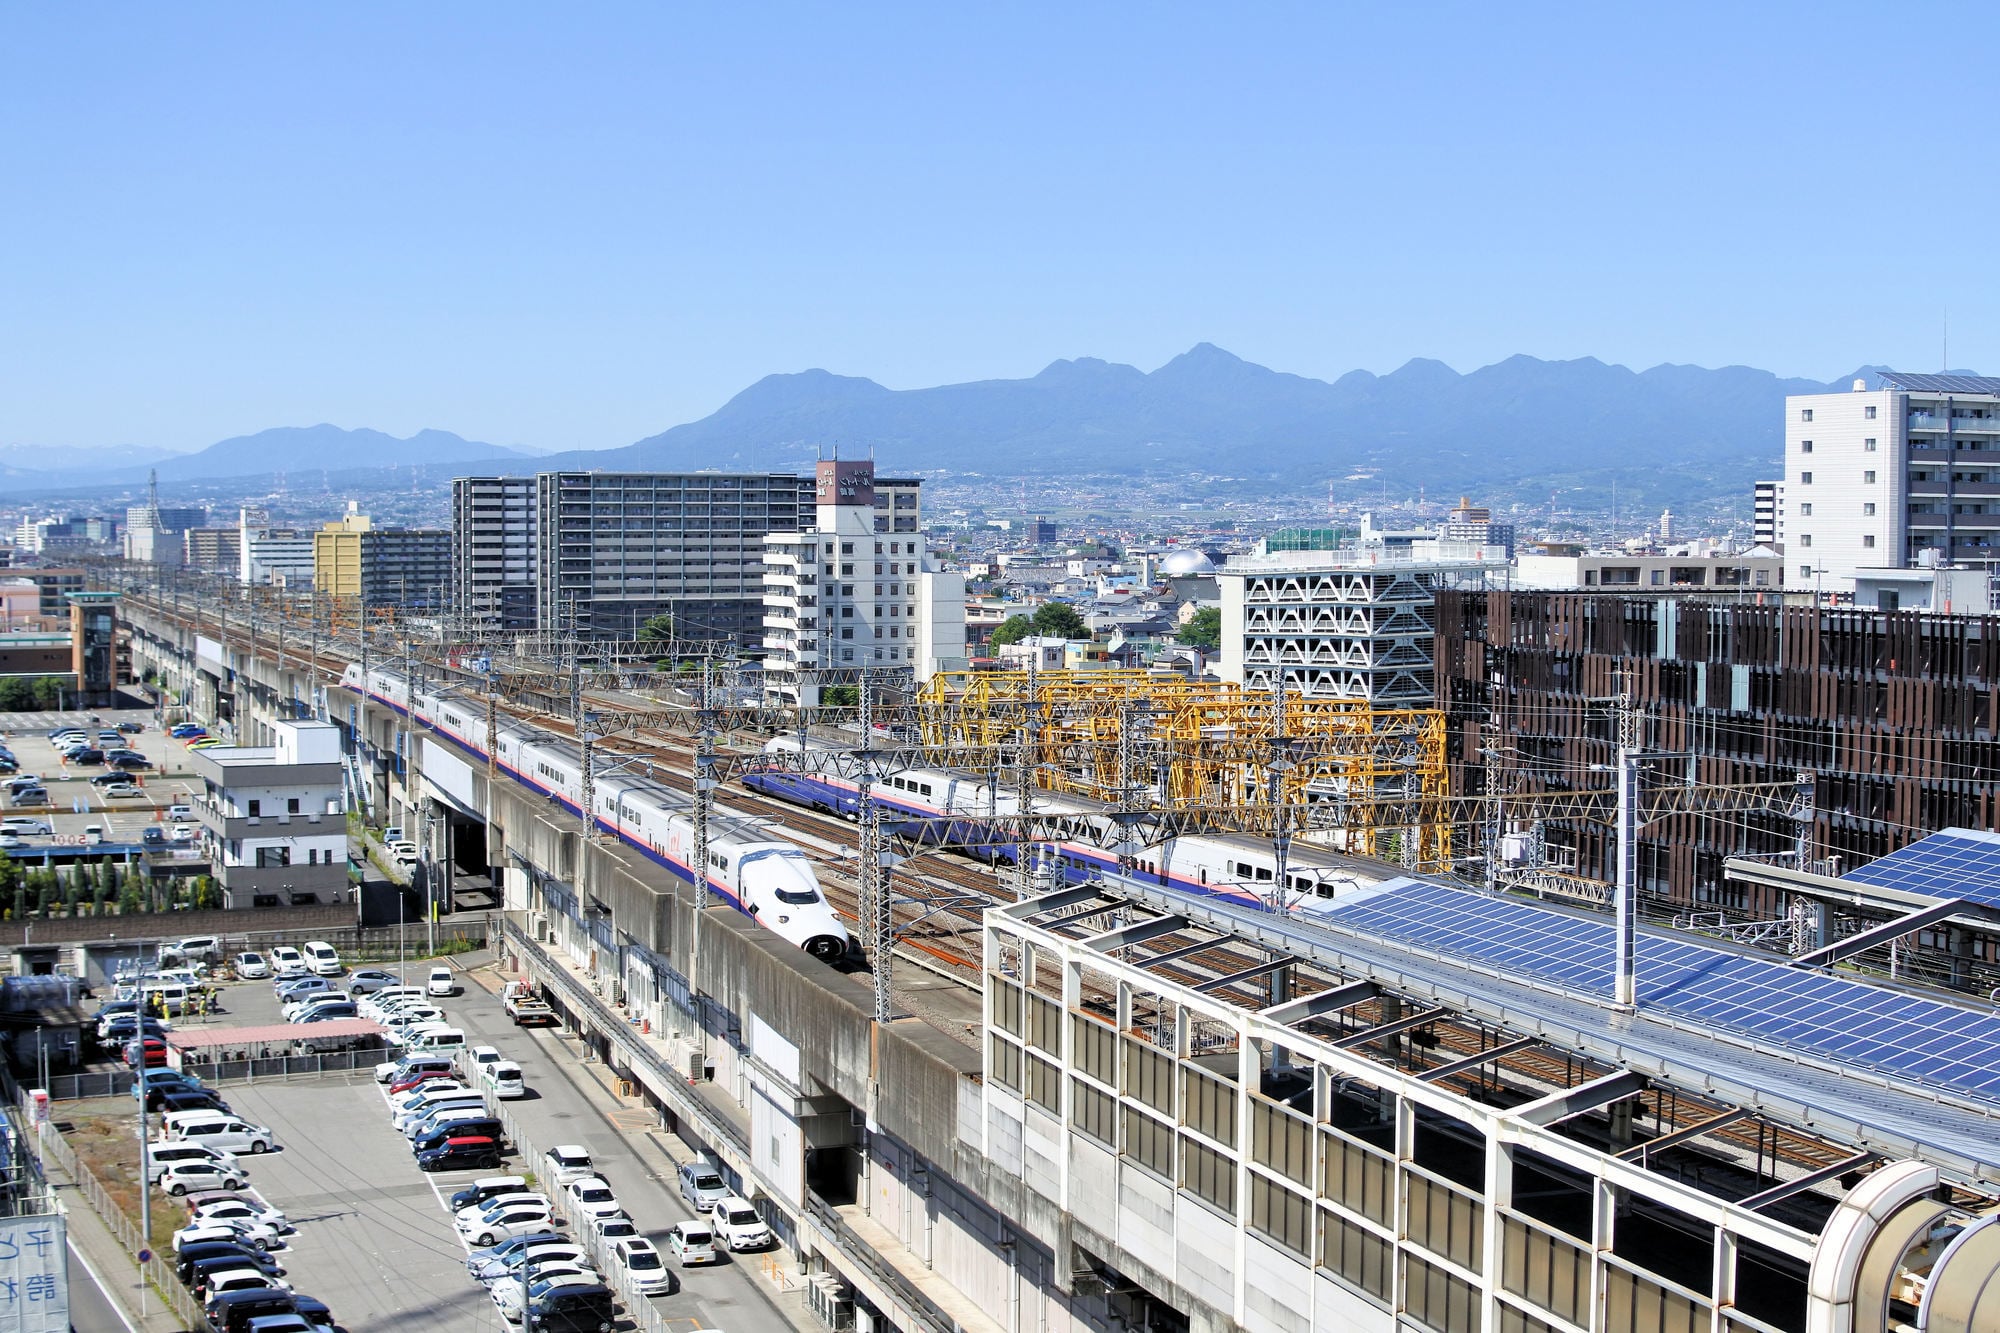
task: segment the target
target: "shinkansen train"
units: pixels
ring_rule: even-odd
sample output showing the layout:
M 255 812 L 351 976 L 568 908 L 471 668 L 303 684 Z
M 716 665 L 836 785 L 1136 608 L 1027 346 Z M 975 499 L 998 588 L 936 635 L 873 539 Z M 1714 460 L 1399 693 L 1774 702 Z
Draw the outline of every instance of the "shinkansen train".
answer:
M 1015 792 L 1003 781 L 996 792 L 991 776 L 958 770 L 916 767 L 878 780 L 872 793 L 888 819 L 900 814 L 928 822 L 927 836 L 992 861 L 1015 862 L 1017 849 L 980 817 L 1015 813 Z M 1162 886 L 1259 905 L 1271 903 L 1277 870 L 1275 852 L 1269 840 L 1246 835 L 1208 834 L 1176 837 L 1138 851 L 1134 871 Z M 1118 871 L 1118 828 L 1106 803 L 1068 794 L 1037 792 L 1034 813 L 1052 820 L 1064 837 L 1029 848 L 1031 863 L 1051 880 L 1081 882 Z M 1300 910 L 1394 878 L 1395 871 L 1294 839 L 1287 857 L 1285 902 L 1291 910 Z M 745 775 L 744 785 L 770 796 L 853 819 L 858 807 L 858 785 L 829 771 L 831 764 L 774 764 L 771 770 Z M 802 740 L 790 735 L 769 741 L 764 750 L 775 757 L 798 753 Z M 808 738 L 805 747 L 832 752 L 843 747 Z
M 766 929 L 821 960 L 834 961 L 848 953 L 852 939 L 820 889 L 810 860 L 798 846 L 775 839 L 748 819 L 716 807 L 708 821 L 708 884 L 713 891 Z M 633 774 L 593 775 L 593 815 L 597 826 L 691 885 L 694 839 L 690 797 Z M 581 754 L 574 741 L 505 716 L 496 727 L 494 766 L 518 783 L 581 816 Z M 358 665 L 347 667 L 342 684 L 447 739 L 483 762 L 487 759 L 487 730 L 483 712 L 411 684 L 401 672 L 375 666 L 364 675 Z

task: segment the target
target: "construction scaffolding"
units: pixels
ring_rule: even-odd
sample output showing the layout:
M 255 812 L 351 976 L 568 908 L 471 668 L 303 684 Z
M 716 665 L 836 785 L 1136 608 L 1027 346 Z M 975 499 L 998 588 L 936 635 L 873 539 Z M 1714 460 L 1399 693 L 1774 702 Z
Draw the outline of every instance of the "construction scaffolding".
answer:
M 1451 834 L 1446 798 L 1444 714 L 1433 709 L 1376 707 L 1363 700 L 1307 698 L 1137 670 L 1096 669 L 1048 672 L 947 672 L 934 675 L 914 700 L 915 741 L 929 765 L 984 771 L 1003 766 L 1032 773 L 1037 788 L 1165 813 L 1228 812 L 1237 831 L 1273 836 L 1294 831 L 1353 854 L 1431 866 L 1450 864 Z

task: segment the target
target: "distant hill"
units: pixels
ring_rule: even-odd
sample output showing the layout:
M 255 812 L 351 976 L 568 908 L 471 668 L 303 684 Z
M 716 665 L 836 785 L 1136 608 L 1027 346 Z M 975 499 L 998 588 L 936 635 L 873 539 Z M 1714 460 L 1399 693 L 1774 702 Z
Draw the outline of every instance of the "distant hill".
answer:
M 403 440 L 372 429 L 348 429 L 324 424 L 306 427 L 279 427 L 221 441 L 194 453 L 172 455 L 138 448 L 83 451 L 21 447 L 6 452 L 0 463 L 24 489 L 63 489 L 128 486 L 144 482 L 155 467 L 163 483 L 267 476 L 275 473 L 475 463 L 491 466 L 518 463 L 526 455 L 500 446 L 467 440 L 447 431 L 425 430 Z
M 836 444 L 849 457 L 869 450 L 888 469 L 948 469 L 1002 475 L 1031 471 L 1139 473 L 1195 471 L 1302 482 L 1361 474 L 1430 487 L 1434 495 L 1461 488 L 1496 497 L 1629 475 L 1653 482 L 1633 489 L 1668 497 L 1733 491 L 1777 466 L 1782 447 L 1782 399 L 1848 385 L 1778 377 L 1753 368 L 1664 365 L 1640 372 L 1594 360 L 1546 361 L 1522 355 L 1462 375 L 1436 360 L 1414 360 L 1386 376 L 1357 370 L 1330 382 L 1270 370 L 1203 343 L 1150 373 L 1096 359 L 1058 360 L 1029 380 L 993 380 L 901 391 L 820 370 L 769 376 L 746 389 L 712 415 L 618 449 L 557 454 L 533 460 L 532 469 L 797 469 Z

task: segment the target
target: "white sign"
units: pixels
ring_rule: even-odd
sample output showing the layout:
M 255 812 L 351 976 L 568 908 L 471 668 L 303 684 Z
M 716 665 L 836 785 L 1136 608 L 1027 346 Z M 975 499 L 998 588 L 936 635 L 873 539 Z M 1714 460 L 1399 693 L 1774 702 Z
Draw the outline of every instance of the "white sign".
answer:
M 65 1220 L 59 1214 L 0 1219 L 0 1333 L 69 1333 L 69 1317 Z

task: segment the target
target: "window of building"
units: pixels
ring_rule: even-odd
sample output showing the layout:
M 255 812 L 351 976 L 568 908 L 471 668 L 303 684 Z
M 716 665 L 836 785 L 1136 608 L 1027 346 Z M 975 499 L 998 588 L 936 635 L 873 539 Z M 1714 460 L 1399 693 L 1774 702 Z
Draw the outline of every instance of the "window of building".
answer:
M 1813 441 L 1809 440 L 1802 440 L 1800 443 L 1800 450 L 1802 453 L 1809 454 L 1813 452 Z
M 1877 416 L 1877 407 L 1870 405 L 1865 407 L 1864 412 L 1865 418 L 1869 420 L 1874 420 Z
M 853 542 L 843 542 L 841 545 L 841 554 L 846 555 L 853 555 Z
M 1812 472 L 1802 472 L 1800 475 L 1800 484 L 1812 484 L 1813 476 Z
M 891 554 L 900 554 L 900 543 L 891 541 L 889 549 Z
M 252 799 L 247 802 L 247 816 L 251 818 L 257 818 L 261 816 L 261 801 L 257 799 Z
M 301 813 L 301 802 L 300 798 L 287 798 L 287 814 L 297 814 Z
M 842 627 L 840 635 L 841 639 L 851 640 L 854 636 L 852 627 Z
M 1864 438 L 1864 451 L 1869 452 L 1877 452 L 1877 440 L 1874 438 Z
M 1876 544 L 1876 535 L 1868 534 L 1863 536 L 1863 544 L 1864 548 L 1874 548 Z
M 1802 534 L 1799 539 L 1799 543 L 1801 547 L 1810 548 L 1812 545 L 1812 536 L 1809 534 Z
M 1812 422 L 1814 418 L 1813 409 L 1802 409 L 1800 418 L 1802 422 Z
M 1872 516 L 1876 514 L 1876 506 L 1874 502 L 1864 502 L 1863 507 L 1864 516 Z
M 1802 579 L 1810 579 L 1813 575 L 1813 568 L 1809 565 L 1802 565 L 1798 567 L 1799 577 Z
M 875 554 L 879 556 L 879 555 L 883 554 L 883 543 L 877 542 L 875 545 Z
M 878 625 L 874 627 L 874 637 L 880 639 L 884 637 L 884 630 L 882 626 Z
M 1874 484 L 1876 481 L 1876 472 L 1872 470 L 1868 470 L 1863 473 L 1864 484 Z
M 1812 506 L 1810 502 L 1801 504 L 1800 509 L 1801 516 L 1812 516 Z

